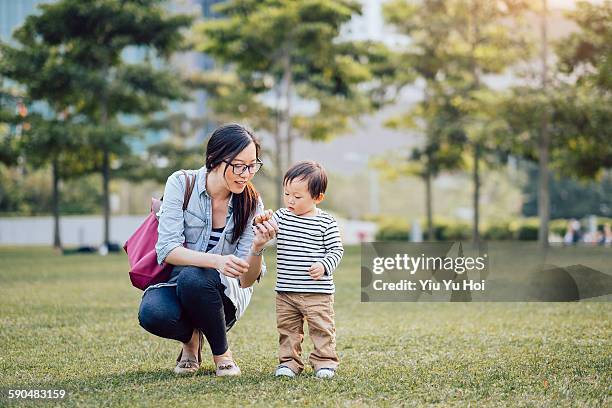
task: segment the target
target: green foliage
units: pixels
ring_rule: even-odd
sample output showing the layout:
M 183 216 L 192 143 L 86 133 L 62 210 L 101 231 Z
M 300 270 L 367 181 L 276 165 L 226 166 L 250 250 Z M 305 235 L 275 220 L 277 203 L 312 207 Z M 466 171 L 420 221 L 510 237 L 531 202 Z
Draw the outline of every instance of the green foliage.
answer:
M 507 126 L 498 116 L 496 107 L 501 102 L 498 93 L 488 88 L 483 79 L 484 75 L 502 73 L 508 67 L 530 55 L 531 47 L 522 34 L 519 18 L 527 8 L 526 2 L 478 0 L 464 0 L 409 2 L 402 0 L 391 0 L 383 6 L 385 18 L 400 33 L 409 37 L 409 43 L 399 58 L 404 63 L 399 86 L 403 86 L 402 78 L 416 76 L 424 81 L 424 97 L 413 109 L 386 122 L 389 127 L 418 129 L 425 137 L 422 146 L 413 149 L 408 166 L 401 162 L 399 173 L 418 175 L 428 183 L 443 170 L 473 169 L 475 189 L 479 184 L 481 162 L 492 166 L 507 158 Z M 479 197 L 474 198 L 474 229 L 478 231 Z M 427 214 L 431 218 L 431 196 L 427 195 Z M 450 233 L 454 236 L 464 237 L 460 229 Z M 468 153 L 472 160 L 465 160 Z
M 81 120 L 80 114 L 92 125 L 100 128 L 89 132 L 94 146 L 119 155 L 125 155 L 130 152 L 123 140 L 132 133 L 115 125 L 117 114 L 142 114 L 163 109 L 167 100 L 186 97 L 177 75 L 163 69 L 153 69 L 150 59 L 141 63 L 127 63 L 121 57 L 125 50 L 138 48 L 157 58 L 166 58 L 183 45 L 180 29 L 191 23 L 191 17 L 180 15 L 169 16 L 159 0 L 103 1 L 86 1 L 64 0 L 50 4 L 41 5 L 41 12 L 28 17 L 22 27 L 15 32 L 16 47 L 2 45 L 3 62 L 0 66 L 0 74 L 25 84 L 29 99 L 45 101 L 52 110 L 51 114 Z M 57 134 L 55 138 L 62 149 Z
M 491 1 L 456 1 L 411 3 L 401 0 L 386 2 L 384 9 L 385 18 L 402 33 L 409 36 L 411 41 L 403 57 L 407 63 L 403 69 L 411 70 L 426 82 L 425 99 L 414 110 L 405 115 L 411 119 L 393 118 L 390 125 L 405 123 L 409 125 L 421 122 L 421 127 L 427 137 L 426 147 L 419 151 L 427 151 L 429 143 L 441 159 L 440 164 L 433 156 L 430 164 L 434 175 L 440 168 L 456 168 L 464 164 L 457 153 L 454 159 L 437 146 L 446 143 L 458 150 L 468 141 L 478 144 L 484 159 L 489 150 L 495 153 L 499 148 L 499 138 L 495 136 L 502 130 L 503 124 L 496 120 L 496 94 L 488 90 L 481 77 L 487 74 L 501 73 L 510 65 L 530 55 L 531 47 L 522 34 L 518 23 L 521 13 L 525 11 L 527 5 L 521 2 Z
M 579 87 L 563 90 L 558 97 L 558 102 L 553 105 L 555 109 L 552 116 L 553 128 L 556 134 L 555 141 L 557 145 L 551 152 L 553 162 L 561 174 L 590 179 L 595 179 L 601 177 L 603 169 L 612 169 L 612 94 L 605 96 L 586 88 Z
M 0 76 L 0 163 L 8 165 L 16 165 L 19 157 L 19 148 L 16 128 L 19 123 L 21 118 L 15 112 L 20 100 L 19 95 L 13 95 L 8 90 L 2 88 L 2 81 Z M 16 93 L 14 89 L 12 93 Z
M 204 160 L 203 148 L 199 146 L 188 147 L 176 137 L 164 142 L 149 146 L 144 154 L 140 157 L 133 156 L 121 162 L 120 175 L 124 178 L 136 182 L 141 182 L 145 180 L 154 180 L 160 183 L 164 184 L 170 174 L 177 170 L 184 169 L 196 169 L 202 167 Z
M 549 231 L 552 233 L 560 236 L 563 237 L 567 231 L 568 227 L 568 220 L 564 219 L 555 219 L 550 221 L 549 226 Z
M 365 75 L 359 66 L 359 62 L 338 53 L 339 48 L 332 41 L 338 36 L 341 25 L 349 21 L 353 13 L 359 12 L 359 6 L 357 2 L 347 0 L 298 2 L 290 1 L 270 1 L 232 0 L 216 6 L 216 11 L 224 17 L 203 22 L 196 28 L 202 36 L 196 48 L 223 61 L 238 63 L 237 72 L 246 76 L 251 81 L 255 80 L 253 73 L 261 73 L 276 76 L 279 81 L 282 75 L 281 56 L 287 52 L 294 64 L 295 82 L 308 82 L 316 88 L 333 93 L 341 93 L 348 95 L 351 83 L 362 81 Z
M 441 240 L 446 240 L 450 241 L 457 240 L 467 240 L 471 238 L 472 233 L 469 224 L 461 222 L 455 223 L 448 223 L 445 227 L 441 232 Z
M 346 130 L 349 124 L 348 119 L 382 101 L 381 84 L 391 75 L 390 53 L 383 45 L 369 42 L 337 42 L 341 26 L 360 10 L 358 2 L 345 0 L 296 2 L 292 1 L 268 1 L 232 0 L 217 5 L 216 10 L 221 16 L 196 25 L 195 48 L 235 68 L 236 76 L 232 78 L 217 72 L 206 75 L 197 75 L 193 82 L 213 92 L 217 98 L 226 97 L 233 102 L 212 101 L 216 112 L 251 122 L 253 127 L 278 132 L 277 121 L 263 119 L 278 117 L 283 121 L 290 120 L 291 126 L 299 135 L 317 140 L 326 140 Z M 292 98 L 296 95 L 319 105 L 315 113 L 286 112 L 287 106 L 280 103 L 281 99 Z M 268 92 L 276 94 L 276 106 L 267 109 L 255 96 Z M 357 86 L 366 82 L 373 84 L 367 94 Z
M 12 215 L 21 216 L 49 215 L 53 213 L 53 200 L 49 169 L 44 167 L 38 170 L 30 169 L 23 171 L 14 168 L 10 168 L 0 164 L 0 213 L 4 216 Z M 101 187 L 98 175 L 86 175 L 79 177 L 74 177 L 62 184 L 62 192 L 59 203 L 59 211 L 61 215 L 80 214 L 93 214 L 100 213 L 101 208 L 100 204 L 102 195 Z
M 4 213 L 19 213 L 23 212 L 24 206 L 24 198 L 23 200 L 24 191 L 18 184 L 16 180 L 19 176 L 15 170 L 8 168 L 3 164 L 0 164 L 0 211 Z
M 311 0 L 307 1 L 279 0 L 230 0 L 214 6 L 219 17 L 196 24 L 193 42 L 195 49 L 213 57 L 220 66 L 232 70 L 232 75 L 216 72 L 196 75 L 191 81 L 212 92 L 215 97 L 210 105 L 215 112 L 215 117 L 245 123 L 257 131 L 272 134 L 273 148 L 263 153 L 272 155 L 269 168 L 275 170 L 277 205 L 281 205 L 281 182 L 283 171 L 291 165 L 294 140 L 301 137 L 321 141 L 326 141 L 349 130 L 352 118 L 379 107 L 388 100 L 386 88 L 393 74 L 396 62 L 391 52 L 382 44 L 371 42 L 352 42 L 339 39 L 342 26 L 361 10 L 359 2 L 351 0 Z M 308 103 L 305 109 L 296 106 L 295 100 Z
M 483 238 L 486 240 L 495 241 L 505 240 L 509 240 L 513 239 L 514 235 L 514 231 L 512 231 L 510 222 L 496 222 L 498 223 L 493 223 L 486 227 L 483 234 Z
M 380 217 L 378 220 L 378 228 L 375 236 L 377 241 L 408 241 L 410 236 L 411 225 L 402 219 L 386 217 Z M 466 223 L 449 220 L 439 219 L 434 219 L 433 227 L 434 231 L 434 239 L 439 241 L 462 240 L 466 240 L 471 238 L 471 229 Z M 430 240 L 426 230 L 423 234 L 424 240 Z M 425 225 L 424 220 L 421 220 L 421 226 Z
M 579 29 L 557 43 L 555 48 L 558 58 L 556 81 L 552 83 L 545 96 L 540 90 L 523 86 L 514 88 L 498 112 L 506 120 L 514 137 L 512 150 L 514 154 L 532 160 L 539 160 L 538 147 L 542 117 L 549 114 L 550 152 L 551 168 L 562 175 L 588 179 L 596 179 L 602 176 L 604 170 L 612 167 L 612 98 L 610 85 L 612 53 L 612 3 L 592 4 L 581 1 L 568 15 L 576 24 Z
M 516 233 L 516 238 L 520 241 L 538 241 L 539 224 L 538 220 L 527 220 L 522 223 L 519 227 Z
M 32 130 L 24 144 L 26 157 L 40 165 L 51 162 L 54 170 L 56 186 L 58 178 L 98 170 L 103 174 L 105 219 L 105 243 L 109 238 L 109 186 L 111 175 L 111 162 L 120 157 L 127 158 L 131 152 L 128 141 L 136 135 L 137 126 L 129 128 L 120 123 L 119 115 L 146 115 L 165 109 L 168 101 L 187 98 L 179 76 L 163 68 L 154 68 L 152 58 L 161 63 L 184 46 L 182 29 L 191 24 L 192 18 L 185 15 L 170 15 L 160 0 L 61 0 L 40 6 L 40 13 L 30 15 L 14 34 L 16 46 L 0 44 L 0 74 L 19 83 L 25 88 L 28 101 L 44 103 L 48 110 L 30 123 Z M 145 52 L 147 56 L 143 62 L 129 63 L 123 53 L 137 50 Z M 60 245 L 57 231 L 54 245 Z
M 408 241 L 410 237 L 410 226 L 405 220 L 391 219 L 385 219 L 380 221 L 375 237 L 375 241 Z
M 581 218 L 587 215 L 612 216 L 612 175 L 608 170 L 599 181 L 576 180 L 569 178 L 563 178 L 555 176 L 551 177 L 549 183 L 551 202 L 551 218 Z M 523 188 L 524 199 L 521 211 L 523 215 L 528 217 L 537 215 L 537 186 L 538 170 L 534 165 L 527 169 L 528 178 Z
M 538 90 L 522 87 L 514 88 L 505 101 L 500 106 L 499 115 L 504 117 L 514 138 L 509 145 L 514 154 L 535 162 L 539 157 L 538 152 L 539 128 L 545 108 L 550 114 L 550 125 L 549 130 L 551 143 L 550 148 L 551 168 L 562 175 L 576 178 L 591 179 L 601 177 L 605 168 L 612 168 L 612 99 L 590 88 L 560 84 L 545 96 Z
M 181 15 L 168 16 L 158 0 L 135 0 L 118 2 L 110 0 L 98 1 L 63 0 L 41 6 L 42 13 L 29 16 L 23 26 L 15 32 L 15 37 L 21 45 L 17 48 L 2 47 L 8 59 L 4 68 L 4 74 L 27 85 L 31 99 L 50 100 L 57 113 L 70 106 L 75 115 L 84 114 L 93 126 L 105 123 L 100 132 L 106 131 L 108 122 L 112 123 L 118 114 L 140 114 L 162 110 L 165 106 L 164 101 L 186 97 L 176 74 L 163 69 L 153 69 L 150 59 L 141 63 L 126 63 L 121 54 L 126 50 L 139 48 L 158 58 L 166 58 L 182 46 L 182 35 L 179 31 L 191 22 L 191 17 Z M 125 149 L 122 145 L 117 146 L 115 129 L 108 129 L 109 137 L 103 148 L 118 154 L 124 153 Z M 99 137 L 96 143 L 99 147 L 104 137 Z
M 578 77 L 578 82 L 582 85 L 592 85 L 596 88 L 607 90 L 608 92 L 612 90 L 612 1 L 607 0 L 597 4 L 585 1 L 578 1 L 574 10 L 567 12 L 567 16 L 578 26 L 579 30 L 571 34 L 556 44 L 556 52 L 559 58 L 559 71 Z
M 484 226 L 483 239 L 490 241 L 505 241 L 509 240 L 534 241 L 538 239 L 538 219 L 533 217 L 513 219 L 502 221 L 496 221 Z M 463 241 L 471 239 L 472 229 L 467 223 L 453 220 L 434 219 L 434 239 L 438 241 Z M 403 219 L 384 217 L 377 217 L 378 227 L 375 240 L 380 241 L 408 241 L 410 237 L 410 225 Z M 550 221 L 549 227 L 551 232 L 561 236 L 566 234 L 568 219 L 556 219 Z M 602 229 L 604 224 L 612 220 L 604 217 L 598 217 L 598 228 Z M 430 240 L 425 230 L 423 234 L 423 240 Z M 423 220 L 421 226 L 425 225 Z

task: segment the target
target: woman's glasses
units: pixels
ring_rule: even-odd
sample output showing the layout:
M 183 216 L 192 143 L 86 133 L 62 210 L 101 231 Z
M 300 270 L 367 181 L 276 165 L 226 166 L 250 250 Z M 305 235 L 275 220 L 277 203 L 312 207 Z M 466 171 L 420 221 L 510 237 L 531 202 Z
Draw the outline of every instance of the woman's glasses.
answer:
M 263 165 L 263 162 L 259 161 L 249 165 L 241 164 L 233 164 L 227 161 L 223 161 L 228 164 L 227 165 L 232 167 L 233 171 L 233 174 L 237 175 L 241 175 L 248 169 L 249 174 L 254 174 L 260 170 Z

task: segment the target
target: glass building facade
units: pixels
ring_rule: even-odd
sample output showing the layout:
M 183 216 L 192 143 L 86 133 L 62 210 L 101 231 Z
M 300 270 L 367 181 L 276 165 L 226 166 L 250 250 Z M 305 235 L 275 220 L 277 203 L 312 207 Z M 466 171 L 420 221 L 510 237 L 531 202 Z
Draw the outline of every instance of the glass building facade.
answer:
M 4 42 L 10 42 L 13 31 L 23 23 L 27 16 L 37 12 L 37 8 L 39 4 L 52 2 L 55 0 L 0 0 L 0 40 Z

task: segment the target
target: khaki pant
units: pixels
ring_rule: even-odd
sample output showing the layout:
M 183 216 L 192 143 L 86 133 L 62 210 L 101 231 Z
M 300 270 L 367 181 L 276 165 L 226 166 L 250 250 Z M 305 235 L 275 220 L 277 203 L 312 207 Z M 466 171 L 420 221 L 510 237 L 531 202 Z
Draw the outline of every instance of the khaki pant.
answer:
M 321 368 L 331 368 L 336 369 L 339 364 L 339 360 L 336 351 L 335 326 L 333 304 L 335 295 L 306 293 L 276 292 L 276 305 L 277 327 L 279 334 L 279 363 L 288 367 L 296 373 L 300 373 L 304 367 L 301 357 L 302 350 L 301 346 L 304 335 L 304 319 L 308 324 L 309 335 L 315 348 L 309 357 L 309 362 L 315 371 Z

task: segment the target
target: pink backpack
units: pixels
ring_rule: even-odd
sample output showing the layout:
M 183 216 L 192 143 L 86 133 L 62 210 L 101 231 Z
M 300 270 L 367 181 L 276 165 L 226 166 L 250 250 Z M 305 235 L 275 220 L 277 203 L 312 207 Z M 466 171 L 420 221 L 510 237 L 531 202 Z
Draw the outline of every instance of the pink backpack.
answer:
M 152 198 L 151 207 L 151 212 L 142 224 L 126 242 L 123 247 L 127 254 L 130 267 L 129 276 L 134 287 L 144 290 L 149 286 L 159 283 L 166 282 L 169 278 L 173 265 L 164 263 L 160 266 L 157 262 L 157 256 L 155 248 L 158 237 L 158 220 L 156 215 L 160 208 L 162 199 Z M 195 176 L 190 176 L 183 170 L 183 175 L 185 176 L 186 186 L 183 205 L 183 211 L 186 210 L 195 182 Z

